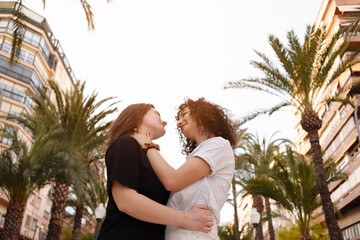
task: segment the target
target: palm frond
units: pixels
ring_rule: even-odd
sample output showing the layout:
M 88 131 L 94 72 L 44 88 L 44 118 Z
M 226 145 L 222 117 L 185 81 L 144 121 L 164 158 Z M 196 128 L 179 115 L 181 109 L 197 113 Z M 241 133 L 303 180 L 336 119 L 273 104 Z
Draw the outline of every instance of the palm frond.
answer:
M 81 3 L 85 13 L 88 24 L 88 28 L 89 30 L 92 29 L 92 31 L 95 27 L 94 28 L 94 23 L 93 19 L 94 15 L 91 9 L 91 7 L 87 0 L 80 0 Z M 109 3 L 109 0 L 108 1 Z
M 13 9 L 15 18 L 14 17 L 12 28 L 13 31 L 12 36 L 13 34 L 11 53 L 10 60 L 10 64 L 13 65 L 17 59 L 19 59 L 21 51 L 22 42 L 24 38 L 25 31 L 25 27 L 23 23 L 23 20 L 25 17 L 23 13 L 23 1 L 21 0 L 17 0 L 17 1 L 14 5 Z
M 333 96 L 331 97 L 330 97 L 325 100 L 327 103 L 332 102 L 339 102 L 345 105 L 349 104 L 351 106 L 354 108 L 355 108 L 355 106 L 352 100 L 348 97 L 341 97 Z
M 257 110 L 249 114 L 242 118 L 241 117 L 240 124 L 242 125 L 251 120 L 261 115 L 265 115 L 268 114 L 269 116 L 273 114 L 275 112 L 284 107 L 291 106 L 292 104 L 293 103 L 289 101 L 285 101 L 280 103 L 274 106 L 267 109 L 265 109 Z

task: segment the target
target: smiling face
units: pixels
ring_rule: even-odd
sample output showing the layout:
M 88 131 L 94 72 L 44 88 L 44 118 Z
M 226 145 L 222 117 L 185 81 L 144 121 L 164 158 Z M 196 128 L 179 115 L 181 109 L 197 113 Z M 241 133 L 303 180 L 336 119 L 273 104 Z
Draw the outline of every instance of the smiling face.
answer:
M 190 109 L 189 107 L 185 107 L 181 112 L 178 119 L 177 125 L 181 130 L 184 136 L 190 139 L 194 140 L 196 135 L 199 134 L 200 130 L 199 129 L 198 124 L 194 118 L 190 115 Z
M 144 116 L 142 121 L 139 127 L 139 131 L 142 132 L 150 133 L 150 138 L 153 140 L 157 139 L 164 135 L 166 131 L 165 132 L 165 127 L 167 124 L 167 122 L 163 121 L 160 116 L 159 112 L 157 112 L 155 108 L 151 108 Z

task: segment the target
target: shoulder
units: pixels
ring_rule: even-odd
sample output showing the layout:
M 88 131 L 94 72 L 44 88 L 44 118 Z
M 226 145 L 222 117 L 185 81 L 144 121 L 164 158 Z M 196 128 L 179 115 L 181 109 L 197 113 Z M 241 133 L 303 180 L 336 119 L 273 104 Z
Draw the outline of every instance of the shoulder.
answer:
M 108 147 L 107 152 L 111 152 L 115 149 L 120 150 L 118 149 L 129 150 L 138 150 L 140 149 L 140 145 L 138 143 L 133 137 L 127 135 L 123 135 L 119 137 Z
M 119 137 L 111 144 L 112 145 L 108 148 L 110 148 L 115 145 L 120 145 L 133 146 L 137 146 L 138 144 L 136 140 L 132 137 L 127 135 L 123 135 Z
M 201 145 L 206 148 L 215 148 L 232 149 L 229 141 L 221 137 L 214 137 L 207 140 L 200 145 L 201 147 Z

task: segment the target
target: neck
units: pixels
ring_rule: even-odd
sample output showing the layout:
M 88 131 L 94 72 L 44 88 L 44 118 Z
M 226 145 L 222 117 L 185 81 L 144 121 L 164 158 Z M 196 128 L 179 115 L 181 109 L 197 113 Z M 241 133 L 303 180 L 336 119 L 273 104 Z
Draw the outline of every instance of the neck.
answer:
M 147 136 L 148 136 L 150 132 L 150 136 L 149 136 L 151 140 L 154 140 L 153 137 L 154 136 L 151 130 L 146 127 L 144 127 L 140 126 L 138 129 L 138 133 L 143 134 Z
M 209 138 L 215 137 L 215 134 L 203 133 L 204 134 L 200 134 L 194 139 L 196 143 L 196 145 L 198 145 L 205 141 L 206 140 L 211 139 Z

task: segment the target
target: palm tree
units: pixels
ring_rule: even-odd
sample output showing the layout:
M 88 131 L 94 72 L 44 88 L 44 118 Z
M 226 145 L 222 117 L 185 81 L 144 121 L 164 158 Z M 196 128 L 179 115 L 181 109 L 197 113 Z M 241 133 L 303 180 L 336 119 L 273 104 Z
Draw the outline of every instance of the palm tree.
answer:
M 22 42 L 24 37 L 25 29 L 25 25 L 23 24 L 23 20 L 25 17 L 23 13 L 23 1 L 25 0 L 16 0 L 16 2 L 14 5 L 13 9 L 15 18 L 14 17 L 13 34 L 13 40 L 12 45 L 10 62 L 13 63 L 15 59 L 18 59 L 20 55 Z M 80 2 L 84 10 L 86 18 L 88 25 L 88 29 L 94 30 L 95 29 L 94 20 L 94 15 L 91 9 L 91 6 L 87 0 L 80 0 Z M 43 7 L 45 8 L 46 2 L 46 0 L 42 0 Z M 112 0 L 107 0 L 107 4 L 108 3 Z
M 105 178 L 95 178 L 87 187 L 87 194 L 81 198 L 77 196 L 76 199 L 71 199 L 67 201 L 67 206 L 71 206 L 75 211 L 75 216 L 69 216 L 73 222 L 73 227 L 71 239 L 81 239 L 81 220 L 84 215 L 90 218 L 95 218 L 95 210 L 101 202 L 104 206 L 108 197 L 104 179 Z M 73 190 L 72 196 L 77 195 Z M 98 172 L 94 172 L 95 176 Z M 95 232 L 94 235 L 95 237 Z
M 87 210 L 88 207 L 94 213 L 97 206 L 101 202 L 105 205 L 107 198 L 107 193 L 106 189 L 104 185 L 105 177 L 104 166 L 98 161 L 104 157 L 104 154 L 99 151 L 93 151 L 86 158 L 88 163 L 91 170 L 91 176 L 86 187 L 86 192 L 75 192 L 76 198 L 74 202 L 75 212 L 73 229 L 72 234 L 72 240 L 80 240 L 82 235 L 81 232 L 81 220 L 85 212 L 89 217 L 94 217 Z
M 228 224 L 224 226 L 218 226 L 218 233 L 220 240 L 233 240 L 234 238 L 236 239 L 234 234 L 236 226 L 235 225 L 235 224 Z M 239 232 L 241 234 L 243 234 L 243 236 L 241 239 L 242 240 L 249 240 L 251 239 L 252 231 L 252 227 L 247 224 L 246 226 L 245 224 Z M 240 240 L 240 237 L 239 239 Z
M 256 52 L 262 61 L 252 61 L 251 64 L 263 72 L 265 76 L 261 78 L 253 78 L 245 79 L 235 82 L 230 82 L 226 88 L 247 88 L 259 90 L 276 96 L 282 99 L 280 103 L 268 109 L 257 111 L 244 118 L 244 121 L 250 120 L 261 114 L 271 114 L 284 107 L 294 105 L 301 113 L 301 126 L 307 133 L 309 137 L 317 178 L 316 178 L 325 215 L 326 222 L 331 240 L 342 239 L 342 235 L 337 222 L 333 204 L 332 204 L 326 180 L 318 132 L 321 127 L 322 122 L 315 110 L 324 102 L 316 100 L 323 88 L 327 87 L 337 79 L 344 71 L 358 62 L 355 59 L 357 52 L 347 58 L 337 65 L 336 61 L 346 49 L 348 44 L 339 33 L 327 39 L 325 28 L 308 27 L 307 29 L 303 45 L 293 31 L 288 32 L 288 47 L 284 46 L 277 37 L 270 35 L 269 40 L 270 44 L 282 66 L 282 71 L 272 63 L 269 58 L 260 52 Z
M 237 198 L 241 191 L 237 191 L 236 186 L 239 185 L 239 180 L 237 180 L 237 178 L 236 169 L 232 180 L 232 188 L 231 195 L 232 193 L 232 198 L 227 199 L 227 202 L 231 204 L 233 206 L 234 210 L 234 227 L 233 225 L 234 231 L 234 236 L 235 240 L 239 240 L 240 238 L 239 223 L 239 219 L 237 209 Z
M 104 143 L 105 133 L 111 123 L 104 121 L 105 117 L 117 110 L 111 107 L 118 102 L 114 102 L 103 110 L 99 109 L 105 104 L 114 97 L 109 97 L 96 102 L 97 95 L 94 91 L 90 96 L 85 96 L 85 83 L 77 82 L 73 91 L 69 93 L 64 93 L 54 81 L 49 81 L 49 85 L 55 94 L 55 103 L 42 89 L 38 89 L 39 95 L 29 91 L 28 93 L 34 102 L 33 111 L 33 115 L 25 115 L 25 120 L 17 118 L 18 121 L 23 123 L 33 131 L 36 120 L 40 120 L 49 128 L 54 125 L 60 125 L 64 133 L 56 139 L 59 144 L 68 150 L 68 154 L 64 163 L 65 164 L 76 166 L 79 171 L 84 170 L 80 175 L 78 171 L 68 171 L 66 165 L 62 168 L 58 168 L 58 173 L 53 173 L 57 176 L 54 179 L 55 185 L 53 195 L 53 201 L 50 222 L 48 229 L 47 239 L 59 239 L 60 237 L 65 213 L 66 201 L 68 197 L 70 184 L 77 192 L 84 192 L 90 173 L 89 165 L 86 158 L 88 154 L 100 145 Z
M 237 209 L 237 198 L 239 194 L 243 192 L 242 190 L 238 191 L 236 186 L 240 186 L 241 179 L 244 177 L 243 174 L 246 174 L 247 165 L 246 161 L 242 161 L 244 160 L 238 156 L 236 156 L 235 161 L 235 170 L 234 175 L 232 181 L 232 188 L 231 195 L 232 193 L 232 198 L 230 198 L 226 201 L 229 203 L 233 206 L 234 210 L 234 234 L 235 240 L 239 240 L 241 234 L 239 230 L 239 219 Z M 246 129 L 239 129 L 238 133 L 239 137 L 239 141 L 237 143 L 237 147 L 235 148 L 241 148 L 241 147 L 244 143 L 246 140 L 248 134 Z
M 265 178 L 267 177 L 266 173 L 273 161 L 275 156 L 279 154 L 280 150 L 279 147 L 285 143 L 290 143 L 289 140 L 281 138 L 273 140 L 274 136 L 278 133 L 274 133 L 270 138 L 268 142 L 265 137 L 261 141 L 257 134 L 248 134 L 245 141 L 241 147 L 244 152 L 237 157 L 242 160 L 241 161 L 246 163 L 248 165 L 247 170 L 249 174 L 245 179 L 258 178 Z M 272 216 L 269 198 L 265 196 L 263 201 L 262 196 L 258 195 L 253 195 L 253 202 L 254 206 L 260 214 L 263 212 L 264 206 L 266 211 L 266 220 L 267 218 L 270 240 L 275 240 L 275 234 L 272 222 Z M 263 235 L 262 230 L 262 224 L 258 224 L 256 231 L 257 231 L 257 236 L 261 239 Z M 264 204 L 264 199 L 265 201 L 265 207 Z
M 58 129 L 54 126 L 51 130 L 45 132 L 41 130 L 39 124 L 37 133 L 35 136 L 35 141 L 29 150 L 27 143 L 18 137 L 16 128 L 6 125 L 1 131 L 1 135 L 9 140 L 10 144 L 9 148 L 3 149 L 0 156 L 0 188 L 4 190 L 9 200 L 9 205 L 5 217 L 4 227 L 1 239 L 18 239 L 20 235 L 20 229 L 24 213 L 27 200 L 35 191 L 40 189 L 51 181 L 51 171 L 49 171 L 49 165 L 43 160 L 50 158 L 57 162 L 55 159 L 59 158 L 61 153 L 59 146 L 54 144 L 51 140 L 54 135 L 58 134 Z
M 60 122 L 65 131 L 65 144 L 77 154 L 81 156 L 83 161 L 86 161 L 87 154 L 95 149 L 100 145 L 104 143 L 105 137 L 105 131 L 109 128 L 110 122 L 101 123 L 106 116 L 114 112 L 116 108 L 109 109 L 109 106 L 106 110 L 100 111 L 98 110 L 104 103 L 114 98 L 107 98 L 95 103 L 97 94 L 93 93 L 90 97 L 85 97 L 84 91 L 85 87 L 85 83 L 83 84 L 77 83 L 73 92 L 69 94 L 61 94 L 57 86 L 52 81 L 52 87 L 55 92 L 57 100 L 57 104 L 60 115 Z M 61 201 L 56 201 L 56 197 L 54 199 L 51 212 L 55 214 L 51 216 L 47 239 L 59 239 L 61 233 L 62 223 L 69 186 L 66 184 L 61 184 L 59 188 L 55 188 L 55 194 L 61 194 Z M 100 112 L 95 114 L 95 110 Z M 75 188 L 78 193 L 79 189 Z M 61 214 L 56 214 L 61 211 Z
M 284 154 L 280 154 L 274 157 L 274 165 L 267 173 L 268 178 L 254 178 L 245 181 L 245 189 L 251 194 L 259 194 L 274 199 L 277 203 L 290 212 L 295 218 L 296 225 L 301 233 L 301 239 L 306 240 L 311 239 L 310 234 L 310 222 L 313 212 L 320 204 L 319 200 L 317 196 L 319 192 L 317 186 L 315 170 L 313 166 L 313 161 L 306 160 L 303 156 L 296 154 L 289 146 Z M 342 179 L 342 180 L 346 179 L 346 175 L 337 170 L 335 161 L 330 160 L 325 161 L 325 175 L 327 183 Z

